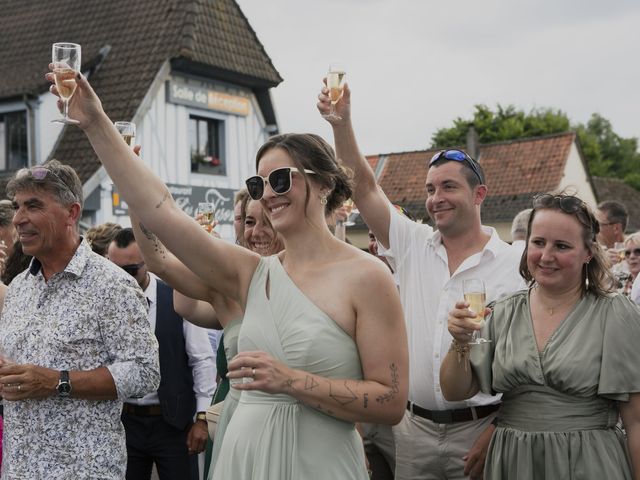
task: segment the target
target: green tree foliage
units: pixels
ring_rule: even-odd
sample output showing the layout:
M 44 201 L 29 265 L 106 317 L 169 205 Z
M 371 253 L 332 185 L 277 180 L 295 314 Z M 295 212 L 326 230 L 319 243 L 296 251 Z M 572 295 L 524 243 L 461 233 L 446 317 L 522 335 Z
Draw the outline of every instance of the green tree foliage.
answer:
M 549 108 L 535 109 L 528 113 L 517 109 L 512 105 L 505 107 L 498 104 L 495 111 L 484 105 L 476 105 L 472 119 L 456 118 L 452 127 L 439 129 L 432 137 L 432 148 L 442 148 L 465 144 L 469 126 L 473 124 L 481 143 L 488 143 L 540 136 L 569 131 L 576 131 L 582 150 L 592 175 L 622 178 L 630 185 L 640 190 L 640 157 L 637 138 L 623 138 L 615 133 L 610 122 L 595 112 L 586 124 L 578 124 L 572 125 L 567 115 L 562 111 Z

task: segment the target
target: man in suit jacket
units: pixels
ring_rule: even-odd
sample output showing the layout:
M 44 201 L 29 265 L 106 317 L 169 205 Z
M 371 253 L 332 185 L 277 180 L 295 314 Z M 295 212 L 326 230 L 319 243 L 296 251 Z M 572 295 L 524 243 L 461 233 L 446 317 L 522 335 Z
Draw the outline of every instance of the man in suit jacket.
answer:
M 186 472 L 191 472 L 191 479 L 198 479 L 197 454 L 204 450 L 208 435 L 205 413 L 215 388 L 215 366 L 214 355 L 206 330 L 186 322 L 174 311 L 172 289 L 147 271 L 144 261 L 131 229 L 123 228 L 108 247 L 108 258 L 133 276 L 143 290 L 149 303 L 149 321 L 159 343 L 161 381 L 158 390 L 140 399 L 127 399 L 124 404 L 122 419 L 126 431 L 128 458 L 127 480 L 149 479 L 154 462 L 161 480 L 186 478 Z

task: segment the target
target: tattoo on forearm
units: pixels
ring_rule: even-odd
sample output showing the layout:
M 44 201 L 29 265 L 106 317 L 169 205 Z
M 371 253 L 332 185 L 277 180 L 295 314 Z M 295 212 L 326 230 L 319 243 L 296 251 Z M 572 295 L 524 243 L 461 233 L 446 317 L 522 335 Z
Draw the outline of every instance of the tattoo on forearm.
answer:
M 391 377 L 391 387 L 387 393 L 383 395 L 376 397 L 376 401 L 379 403 L 383 403 L 390 402 L 396 395 L 399 391 L 399 382 L 398 369 L 394 362 L 390 365 Z
M 282 388 L 287 389 L 291 389 L 293 388 L 294 378 L 290 378 L 283 381 L 282 386 Z
M 305 390 L 313 390 L 316 388 L 320 385 L 312 376 L 307 375 L 305 379 L 304 391 Z
M 348 393 L 344 393 L 340 394 L 333 392 L 333 388 L 331 383 L 329 383 L 330 392 L 328 396 L 334 400 L 342 406 L 344 406 L 357 400 L 358 396 L 350 389 L 346 380 L 345 379 L 344 386 Z
M 163 203 L 169 198 L 170 198 L 170 193 L 166 191 L 161 200 L 158 204 L 156 204 L 155 208 L 160 208 Z
M 364 393 L 363 403 L 363 407 L 366 408 L 368 407 L 368 393 Z

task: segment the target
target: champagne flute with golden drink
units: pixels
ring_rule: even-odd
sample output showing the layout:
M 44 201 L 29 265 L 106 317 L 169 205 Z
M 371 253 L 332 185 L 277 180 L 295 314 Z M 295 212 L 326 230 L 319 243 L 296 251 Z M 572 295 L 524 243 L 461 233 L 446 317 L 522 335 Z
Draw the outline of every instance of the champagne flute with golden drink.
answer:
M 76 76 L 80 70 L 81 66 L 81 49 L 80 45 L 73 43 L 54 43 L 52 47 L 52 56 L 53 70 L 56 86 L 64 107 L 64 114 L 63 118 L 53 120 L 53 122 L 68 124 L 79 124 L 77 120 L 71 119 L 68 115 L 68 102 L 73 95 L 77 86 L 76 81 Z
M 337 62 L 330 65 L 327 75 L 327 87 L 329 90 L 329 94 L 331 102 L 329 114 L 325 117 L 341 120 L 341 118 L 336 111 L 335 106 L 342 96 L 345 80 L 346 72 L 343 66 Z
M 486 292 L 484 282 L 479 279 L 468 279 L 463 281 L 463 292 L 465 301 L 469 304 L 469 309 L 476 313 L 474 321 L 482 326 L 484 325 L 484 314 L 486 306 Z M 476 345 L 490 342 L 490 340 L 481 337 L 479 330 L 474 330 L 469 345 Z
M 126 143 L 133 149 L 135 145 L 136 129 L 136 125 L 132 122 L 118 121 L 114 123 L 114 124 L 118 131 L 121 135 Z
M 205 223 L 203 225 L 209 233 L 213 230 L 213 223 L 215 219 L 215 211 L 214 204 L 210 202 L 199 202 L 196 214 L 197 213 Z
M 350 215 L 354 212 L 354 203 L 352 199 L 348 199 L 343 202 L 342 208 L 343 207 L 347 215 L 347 219 L 344 223 L 345 226 L 354 226 L 356 222 L 354 222 L 349 219 Z

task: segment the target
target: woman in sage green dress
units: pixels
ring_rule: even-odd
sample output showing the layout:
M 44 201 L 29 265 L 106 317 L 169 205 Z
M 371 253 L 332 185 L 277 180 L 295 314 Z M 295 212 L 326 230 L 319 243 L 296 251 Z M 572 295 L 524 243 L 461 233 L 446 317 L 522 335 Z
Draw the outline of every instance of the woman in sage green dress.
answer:
M 266 209 L 276 231 L 282 236 L 285 248 L 279 255 L 265 258 L 246 249 L 212 237 L 177 206 L 164 182 L 136 157 L 115 128 L 85 77 L 78 73 L 75 91 L 67 110 L 86 135 L 121 196 L 138 215 L 149 233 L 155 236 L 216 295 L 235 301 L 245 313 L 239 339 L 239 354 L 229 364 L 229 378 L 245 381 L 232 387 L 242 391 L 240 403 L 227 428 L 213 476 L 215 480 L 367 479 L 363 446 L 354 422 L 396 424 L 405 412 L 408 393 L 408 348 L 400 299 L 392 277 L 384 265 L 366 253 L 333 237 L 324 217 L 351 196 L 351 180 L 339 163 L 332 148 L 320 137 L 310 134 L 289 134 L 272 137 L 259 149 L 256 158 L 257 175 L 246 181 L 250 195 Z M 53 74 L 46 74 L 53 94 L 58 95 Z
M 465 302 L 458 303 L 449 318 L 449 330 L 454 338 L 451 350 L 442 365 L 440 382 L 447 400 L 463 400 L 479 391 L 504 394 L 485 464 L 484 480 L 528 479 L 535 480 L 553 479 L 610 480 L 640 478 L 640 313 L 638 307 L 622 295 L 611 293 L 612 281 L 601 250 L 596 241 L 599 224 L 585 203 L 575 196 L 546 194 L 535 197 L 520 272 L 532 287 L 494 303 L 482 333 L 491 343 L 469 346 L 469 333 L 480 328 L 470 319 L 476 316 Z M 620 415 L 628 438 L 616 426 Z
M 134 213 L 132 220 L 136 237 L 149 270 L 155 273 L 174 288 L 174 304 L 177 312 L 187 320 L 205 328 L 219 328 L 217 324 L 223 327 L 224 349 L 224 371 L 218 371 L 222 378 L 221 383 L 215 393 L 212 403 L 224 402 L 219 418 L 214 439 L 207 451 L 204 479 L 209 478 L 218 457 L 226 427 L 234 413 L 240 396 L 240 391 L 228 388 L 227 365 L 238 353 L 238 338 L 242 320 L 241 307 L 232 301 L 223 302 L 216 296 L 205 296 L 208 290 L 205 284 L 155 239 L 145 235 Z M 283 247 L 282 242 L 259 202 L 252 200 L 246 195 L 238 195 L 242 198 L 236 204 L 240 223 L 236 229 L 237 243 L 261 255 L 272 255 L 281 251 Z M 198 296 L 199 300 L 188 295 Z

